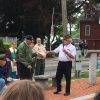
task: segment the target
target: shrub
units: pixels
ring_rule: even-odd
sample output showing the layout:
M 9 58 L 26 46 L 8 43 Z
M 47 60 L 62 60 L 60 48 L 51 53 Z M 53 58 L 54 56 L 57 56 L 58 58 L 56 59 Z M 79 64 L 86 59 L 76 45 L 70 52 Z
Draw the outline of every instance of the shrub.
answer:
M 7 51 L 5 50 L 9 48 L 9 44 L 3 44 L 3 42 L 0 38 L 0 54 L 3 54 Z
M 10 44 L 4 44 L 4 48 L 7 49 L 10 47 Z
M 0 54 L 5 53 L 5 49 L 3 43 L 2 39 L 1 41 L 0 39 Z

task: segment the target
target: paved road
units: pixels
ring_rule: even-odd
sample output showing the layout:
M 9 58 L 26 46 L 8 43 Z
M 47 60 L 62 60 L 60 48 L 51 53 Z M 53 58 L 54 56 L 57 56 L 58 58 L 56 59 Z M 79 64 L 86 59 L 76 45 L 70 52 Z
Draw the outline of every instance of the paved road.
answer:
M 46 58 L 45 65 L 46 63 L 45 74 L 55 74 L 56 72 L 58 61 L 58 59 L 56 58 L 48 58 L 47 60 Z M 82 58 L 82 71 L 87 70 L 88 70 L 89 62 L 89 60 L 85 58 Z M 73 61 L 73 71 L 71 72 L 74 72 L 75 68 L 75 61 Z
M 55 74 L 56 73 L 57 65 L 58 61 L 57 58 L 51 58 L 53 59 L 48 58 L 47 60 L 46 58 L 45 65 L 46 63 L 45 74 Z

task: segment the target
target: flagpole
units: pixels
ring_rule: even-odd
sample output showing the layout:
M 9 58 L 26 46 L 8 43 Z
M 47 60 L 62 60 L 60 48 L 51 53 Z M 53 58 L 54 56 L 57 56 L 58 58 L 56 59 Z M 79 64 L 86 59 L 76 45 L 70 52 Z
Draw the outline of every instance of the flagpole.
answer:
M 51 47 L 52 43 L 51 42 L 52 40 L 51 40 L 53 36 L 54 36 L 54 25 L 53 21 L 54 15 L 54 9 L 53 7 L 52 17 L 52 21 L 51 28 L 50 39 L 51 41 L 50 42 L 50 50 L 51 52 Z
M 53 7 L 52 18 L 52 27 L 53 25 L 53 21 L 54 13 L 54 9 Z

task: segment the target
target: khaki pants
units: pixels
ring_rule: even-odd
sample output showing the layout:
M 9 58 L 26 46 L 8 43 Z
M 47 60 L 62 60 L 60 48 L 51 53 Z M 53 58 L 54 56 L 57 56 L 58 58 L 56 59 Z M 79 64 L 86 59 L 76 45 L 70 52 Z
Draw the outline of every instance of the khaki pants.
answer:
M 36 59 L 36 64 L 35 71 L 35 75 L 43 75 L 44 74 L 45 66 L 45 60 L 43 59 Z

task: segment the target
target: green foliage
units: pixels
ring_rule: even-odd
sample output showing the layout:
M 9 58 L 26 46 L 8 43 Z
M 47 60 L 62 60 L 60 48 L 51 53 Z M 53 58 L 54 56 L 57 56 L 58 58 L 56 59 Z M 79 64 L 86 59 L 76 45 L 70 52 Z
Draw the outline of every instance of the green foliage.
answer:
M 73 38 L 80 38 L 80 35 L 79 30 L 77 31 L 72 31 L 72 34 L 71 34 Z
M 35 39 L 37 36 L 41 36 L 43 39 L 45 35 L 46 36 L 50 35 L 52 21 L 52 17 L 53 7 L 54 9 L 54 26 L 61 25 L 62 25 L 62 21 L 61 4 L 61 0 L 1 0 L 0 3 L 0 16 L 2 21 L 0 23 L 0 33 L 2 33 L 6 35 L 15 36 L 21 38 L 24 36 L 22 35 L 31 34 L 34 36 Z M 72 16 L 76 13 L 79 13 L 81 9 L 81 8 L 85 3 L 85 2 L 79 5 L 76 5 L 75 2 L 77 0 L 67 0 L 67 14 L 68 22 L 72 24 L 76 22 L 76 19 L 79 23 L 79 19 L 77 19 L 77 16 Z M 60 36 L 64 35 L 62 33 L 62 27 L 58 27 L 56 32 L 56 30 L 54 30 L 56 35 L 56 33 L 59 34 Z M 100 2 L 100 0 L 91 0 L 96 2 Z M 9 26 L 8 27 L 8 28 L 5 27 Z M 13 24 L 12 22 L 13 20 Z
M 75 76 L 71 78 L 73 79 L 77 79 L 84 78 L 88 78 L 89 76 L 89 72 L 88 71 L 86 72 L 81 72 L 79 77 L 75 77 Z M 96 77 L 100 77 L 100 70 L 96 72 Z
M 7 51 L 5 50 L 9 48 L 9 44 L 3 44 L 3 42 L 4 41 L 0 40 L 0 54 L 3 54 Z
M 5 54 L 0 54 L 0 58 L 4 58 Z
M 62 25 L 58 25 L 57 28 L 57 33 L 56 33 L 59 37 L 63 37 L 63 29 Z
M 83 72 L 85 73 L 81 73 L 80 77 L 83 78 L 88 78 L 89 76 L 88 72 Z
M 53 8 L 55 9 L 54 14 L 54 24 L 57 25 L 57 24 L 60 25 L 61 23 L 62 19 L 61 12 L 61 0 L 29 0 L 1 0 L 0 3 L 0 14 L 2 22 L 1 20 L 0 25 L 0 32 L 6 35 L 15 36 L 19 36 L 17 37 L 22 38 L 22 31 L 24 31 L 23 35 L 30 34 L 31 34 L 35 37 L 39 36 L 44 37 L 45 35 L 49 35 L 51 29 L 51 25 L 52 13 Z M 73 15 L 75 12 L 76 7 L 74 2 L 76 1 L 74 0 L 68 0 L 68 16 Z M 6 24 L 9 27 L 7 28 L 6 29 Z M 79 10 L 78 8 L 77 12 Z M 12 22 L 13 20 L 13 24 Z M 58 24 L 59 22 L 60 24 Z
M 97 4 L 98 3 L 100 3 L 100 0 L 91 0 Z
M 89 76 L 88 72 L 81 72 L 79 77 L 74 76 L 74 77 L 71 78 L 73 79 L 77 79 L 84 78 L 88 78 Z
M 0 54 L 5 53 L 5 49 L 3 43 L 2 39 L 1 41 L 0 39 Z
M 96 76 L 99 77 L 100 77 L 100 69 L 98 72 L 97 70 Z
M 8 49 L 10 46 L 10 44 L 5 44 L 3 45 L 5 49 Z
M 3 47 L 3 42 L 0 38 L 0 48 Z

